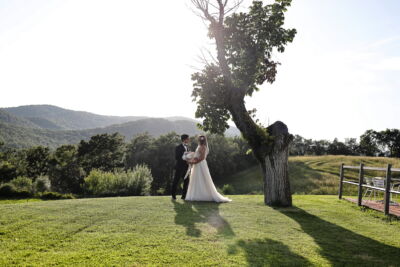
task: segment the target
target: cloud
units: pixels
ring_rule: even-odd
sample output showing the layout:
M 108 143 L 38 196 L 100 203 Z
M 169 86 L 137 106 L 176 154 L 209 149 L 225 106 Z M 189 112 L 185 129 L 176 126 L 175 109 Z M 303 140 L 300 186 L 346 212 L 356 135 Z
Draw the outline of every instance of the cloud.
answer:
M 379 48 L 386 45 L 390 44 L 396 41 L 400 40 L 400 36 L 394 36 L 390 37 L 375 41 L 365 46 L 365 49 L 372 49 Z
M 370 65 L 371 67 L 372 68 L 376 70 L 389 71 L 400 71 L 400 57 L 393 57 L 389 58 L 385 58 L 381 60 L 376 64 L 372 65 Z

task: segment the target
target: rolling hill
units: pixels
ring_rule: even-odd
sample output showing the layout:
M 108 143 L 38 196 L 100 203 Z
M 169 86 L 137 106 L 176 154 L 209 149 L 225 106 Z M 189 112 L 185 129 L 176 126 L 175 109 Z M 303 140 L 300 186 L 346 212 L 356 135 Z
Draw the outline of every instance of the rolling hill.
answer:
M 289 175 L 291 187 L 291 191 L 295 194 L 335 195 L 338 191 L 339 167 L 342 162 L 346 165 L 357 166 L 363 162 L 366 166 L 383 167 L 390 163 L 395 168 L 400 168 L 400 159 L 394 158 L 374 157 L 352 156 L 330 156 L 303 156 L 289 157 Z M 222 177 L 222 179 L 215 181 L 217 186 L 221 188 L 225 184 L 230 184 L 234 187 L 236 195 L 237 194 L 262 193 L 263 183 L 261 171 L 258 165 L 238 173 L 230 177 Z M 358 187 L 350 185 L 344 185 L 344 193 L 348 195 L 355 195 Z M 345 177 L 352 179 L 358 179 L 358 170 L 346 170 Z M 365 171 L 366 177 L 384 176 L 385 174 L 381 172 Z M 393 178 L 400 178 L 400 174 L 394 173 Z
M 197 134 L 202 132 L 196 127 L 197 121 L 189 118 L 179 117 L 162 118 L 132 117 L 104 116 L 91 113 L 64 109 L 55 106 L 43 105 L 37 106 L 24 106 L 13 108 L 6 108 L 0 109 L 0 141 L 4 142 L 6 147 L 15 148 L 24 148 L 37 145 L 42 145 L 54 148 L 63 144 L 76 144 L 82 139 L 87 140 L 92 136 L 97 134 L 118 132 L 128 140 L 138 134 L 146 132 L 155 137 L 171 132 L 184 133 L 191 135 Z M 226 135 L 231 136 L 238 135 L 239 131 L 233 127 L 227 130 Z
M 128 122 L 146 118 L 143 116 L 127 116 L 123 117 L 115 116 L 107 116 L 81 111 L 70 110 L 51 105 L 27 105 L 17 107 L 3 108 L 3 110 L 11 114 L 28 120 L 35 124 L 41 128 L 55 130 L 53 129 L 62 130 L 78 130 L 105 127 L 110 125 Z
M 21 117 L 19 117 L 7 112 L 4 110 L 0 109 L 0 122 L 10 124 L 15 126 L 31 128 L 40 128 L 35 124 L 28 120 Z

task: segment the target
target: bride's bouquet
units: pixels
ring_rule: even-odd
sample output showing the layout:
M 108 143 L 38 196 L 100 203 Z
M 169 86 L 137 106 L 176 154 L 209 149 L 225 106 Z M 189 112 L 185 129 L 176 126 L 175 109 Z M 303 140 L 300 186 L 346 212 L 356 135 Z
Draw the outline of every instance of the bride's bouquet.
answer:
M 193 159 L 195 154 L 194 152 L 184 152 L 183 156 L 182 157 L 183 160 L 188 161 Z
M 195 153 L 193 152 L 184 152 L 183 156 L 182 157 L 183 160 L 188 161 L 194 159 L 194 157 Z M 189 164 L 189 167 L 185 175 L 184 179 L 188 178 L 190 174 L 192 166 L 192 164 Z

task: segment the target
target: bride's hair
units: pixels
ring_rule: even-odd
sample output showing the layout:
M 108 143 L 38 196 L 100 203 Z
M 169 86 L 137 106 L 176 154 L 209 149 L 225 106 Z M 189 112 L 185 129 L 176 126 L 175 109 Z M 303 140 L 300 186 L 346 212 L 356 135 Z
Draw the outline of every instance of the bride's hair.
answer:
M 200 135 L 198 138 L 198 141 L 200 145 L 206 145 L 207 147 L 207 140 L 205 136 L 204 135 Z

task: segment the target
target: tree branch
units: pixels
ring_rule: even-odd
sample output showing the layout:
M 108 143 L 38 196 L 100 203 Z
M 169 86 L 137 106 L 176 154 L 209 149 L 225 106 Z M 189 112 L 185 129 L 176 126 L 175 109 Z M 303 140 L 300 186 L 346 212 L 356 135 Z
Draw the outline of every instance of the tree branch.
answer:
M 211 22 L 211 23 L 215 22 L 215 18 L 210 14 L 209 9 L 209 4 L 210 0 L 191 0 L 192 4 L 199 10 L 203 13 L 203 18 L 204 18 Z
M 220 25 L 223 25 L 223 22 L 225 13 L 224 9 L 225 11 L 225 6 L 222 2 L 222 0 L 217 0 L 219 7 L 219 17 L 218 21 Z M 225 3 L 227 3 L 227 0 L 225 0 Z
M 225 80 L 226 84 L 229 89 L 230 93 L 230 97 L 238 98 L 243 100 L 246 92 L 246 88 L 236 88 L 232 79 L 232 74 L 225 53 L 225 36 L 224 19 L 226 14 L 232 11 L 237 9 L 244 0 L 235 0 L 233 6 L 228 8 L 229 0 L 191 0 L 191 1 L 195 8 L 199 10 L 202 14 L 202 17 L 210 23 L 210 30 L 216 42 L 217 54 L 218 65 L 220 68 L 223 76 Z M 216 8 L 218 16 L 217 17 L 213 15 L 215 13 L 210 13 L 209 7 Z M 218 5 L 212 4 L 211 1 L 216 1 Z

